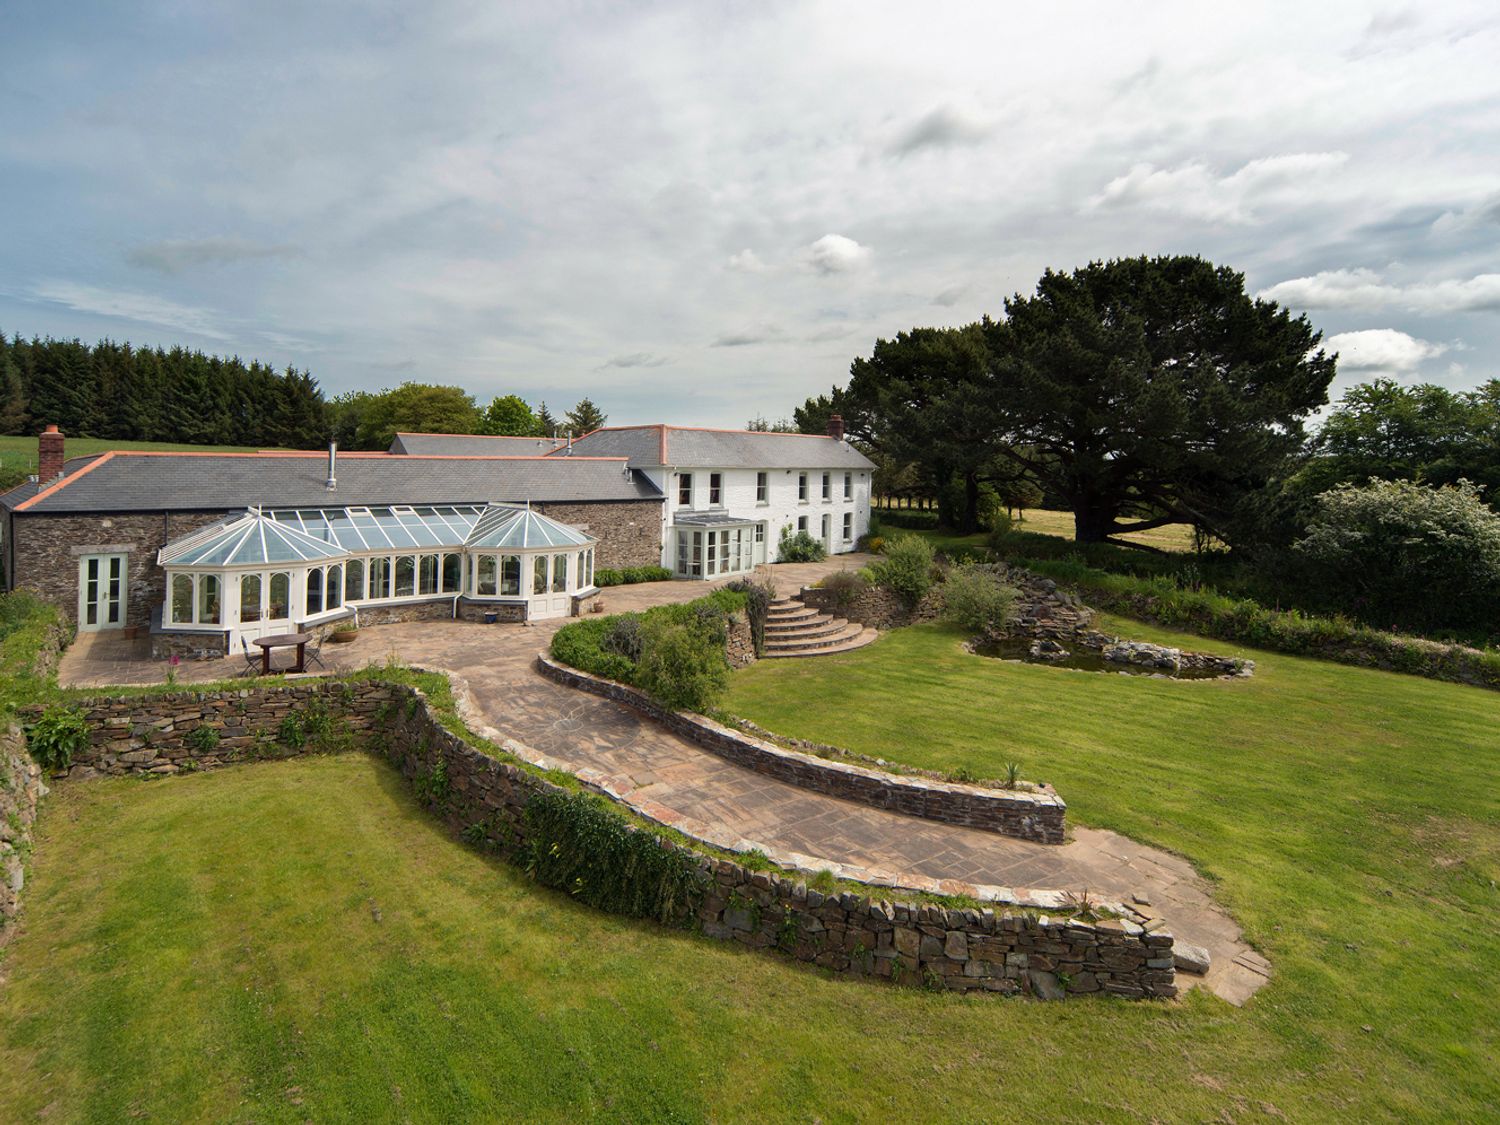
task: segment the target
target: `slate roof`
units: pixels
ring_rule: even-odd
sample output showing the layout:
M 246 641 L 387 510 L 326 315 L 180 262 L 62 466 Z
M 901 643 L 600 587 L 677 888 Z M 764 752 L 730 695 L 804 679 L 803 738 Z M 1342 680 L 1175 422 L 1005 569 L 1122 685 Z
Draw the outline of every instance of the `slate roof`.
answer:
M 397 433 L 389 452 L 393 454 L 424 455 L 502 456 L 544 456 L 558 447 L 558 442 L 548 438 L 480 435 L 459 435 L 416 433 Z
M 873 463 L 850 444 L 826 436 L 710 429 L 661 425 L 599 429 L 573 441 L 573 455 L 626 456 L 634 467 L 665 466 L 684 468 L 822 469 L 872 469 Z M 567 451 L 560 448 L 552 457 L 567 457 Z
M 663 494 L 641 474 L 627 472 L 624 460 L 576 456 L 571 458 L 430 456 L 345 453 L 337 457 L 337 490 L 326 491 L 327 453 L 183 453 L 116 451 L 94 458 L 68 462 L 64 479 L 45 488 L 26 484 L 0 497 L 0 504 L 22 513 L 56 513 L 239 509 L 254 505 L 281 508 L 407 504 L 659 500 Z

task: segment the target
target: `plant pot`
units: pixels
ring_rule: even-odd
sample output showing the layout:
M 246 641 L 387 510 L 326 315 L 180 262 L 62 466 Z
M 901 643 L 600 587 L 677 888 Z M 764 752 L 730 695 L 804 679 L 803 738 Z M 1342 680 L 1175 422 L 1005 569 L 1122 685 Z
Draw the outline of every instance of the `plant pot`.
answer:
M 499 615 L 497 611 L 486 611 L 483 616 L 483 620 L 484 624 L 491 625 L 498 623 Z
M 341 644 L 345 644 L 353 642 L 357 638 L 359 630 L 355 629 L 344 629 L 331 632 L 326 638 L 330 643 Z

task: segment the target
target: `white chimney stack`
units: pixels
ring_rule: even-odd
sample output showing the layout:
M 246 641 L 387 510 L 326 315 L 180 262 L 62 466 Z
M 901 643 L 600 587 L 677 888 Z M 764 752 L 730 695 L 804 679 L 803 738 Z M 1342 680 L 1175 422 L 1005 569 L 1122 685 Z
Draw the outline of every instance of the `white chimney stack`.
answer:
M 325 489 L 330 492 L 336 491 L 336 459 L 337 445 L 336 441 L 330 441 L 328 451 L 327 478 L 325 484 Z

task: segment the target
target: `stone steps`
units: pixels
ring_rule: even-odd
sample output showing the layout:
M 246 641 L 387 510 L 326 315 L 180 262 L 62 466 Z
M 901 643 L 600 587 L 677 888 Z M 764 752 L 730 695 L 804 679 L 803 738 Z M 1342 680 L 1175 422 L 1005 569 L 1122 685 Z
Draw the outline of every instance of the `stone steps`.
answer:
M 763 658 L 793 658 L 834 654 L 860 648 L 878 638 L 877 631 L 807 606 L 794 599 L 779 599 L 771 604 L 765 630 Z

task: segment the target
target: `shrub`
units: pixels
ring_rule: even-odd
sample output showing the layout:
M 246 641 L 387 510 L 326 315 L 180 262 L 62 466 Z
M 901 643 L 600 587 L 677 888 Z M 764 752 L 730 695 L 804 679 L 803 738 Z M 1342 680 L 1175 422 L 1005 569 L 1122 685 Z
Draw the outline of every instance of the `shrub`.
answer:
M 878 554 L 884 550 L 886 541 L 882 535 L 872 533 L 861 538 L 857 545 L 858 549 L 869 553 Z
M 80 708 L 55 705 L 46 708 L 28 732 L 28 748 L 34 760 L 47 771 L 55 773 L 68 769 L 75 756 L 88 747 L 88 730 L 84 714 Z
M 1317 512 L 1294 549 L 1312 564 L 1310 578 L 1319 594 L 1331 604 L 1378 622 L 1395 622 L 1419 627 L 1463 625 L 1475 619 L 1492 617 L 1500 599 L 1500 515 L 1485 506 L 1478 489 L 1463 479 L 1455 485 L 1433 488 L 1407 481 L 1372 481 L 1366 486 L 1341 485 L 1316 497 Z
M 563 890 L 590 906 L 625 915 L 652 919 L 664 924 L 690 925 L 707 885 L 695 856 L 664 846 L 658 836 L 633 828 L 618 814 L 587 794 L 557 791 L 535 793 L 526 804 L 526 870 L 538 883 Z
M 633 661 L 618 653 L 606 651 L 603 646 L 604 637 L 614 628 L 615 617 L 581 619 L 564 626 L 555 633 L 550 646 L 551 655 L 559 662 L 602 677 L 628 683 L 633 682 L 635 666 Z
M 201 754 L 212 754 L 217 748 L 221 737 L 217 729 L 206 725 L 199 725 L 186 735 L 184 740 L 190 748 Z
M 713 629 L 709 615 L 699 614 L 694 622 L 679 622 L 660 617 L 646 622 L 642 656 L 635 669 L 635 684 L 670 710 L 708 711 L 727 687 L 730 669 L 724 649 L 723 616 L 719 615 L 720 629 Z
M 807 531 L 799 531 L 791 535 L 784 529 L 780 539 L 777 562 L 789 563 L 821 561 L 826 558 L 826 547 L 822 542 L 813 538 Z
M 640 617 L 635 614 L 623 614 L 609 619 L 610 624 L 600 640 L 599 646 L 602 651 L 620 656 L 628 660 L 633 664 L 639 660 L 643 643 L 643 634 Z
M 877 584 L 892 590 L 911 608 L 915 608 L 933 584 L 933 549 L 926 540 L 916 536 L 905 535 L 893 539 L 887 544 L 884 555 L 869 568 Z
M 986 634 L 999 633 L 1009 620 L 1013 612 L 1018 591 L 1004 582 L 1002 575 L 993 567 L 980 564 L 967 563 L 956 567 L 950 572 L 942 588 L 943 618 L 973 632 Z
M 842 570 L 829 575 L 819 582 L 819 587 L 829 591 L 836 606 L 847 609 L 868 588 L 869 582 L 858 571 Z
M 725 585 L 722 591 L 745 595 L 745 610 L 751 629 L 753 646 L 757 656 L 763 655 L 765 627 L 769 614 L 770 603 L 775 599 L 775 586 L 770 580 L 737 579 Z

